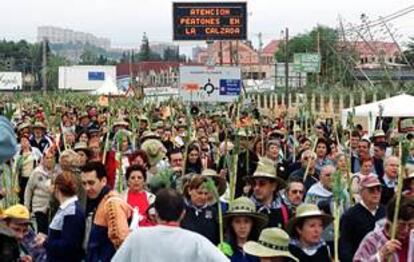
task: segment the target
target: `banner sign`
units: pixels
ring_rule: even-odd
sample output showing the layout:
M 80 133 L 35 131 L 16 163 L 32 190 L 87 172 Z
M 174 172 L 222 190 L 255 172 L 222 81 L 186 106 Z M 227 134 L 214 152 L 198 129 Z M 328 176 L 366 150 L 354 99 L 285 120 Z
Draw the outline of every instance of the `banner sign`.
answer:
M 314 73 L 319 73 L 320 71 L 320 57 L 318 53 L 295 53 L 294 56 L 294 70 L 295 72 Z
M 184 101 L 193 102 L 233 102 L 238 98 L 241 92 L 242 85 L 240 68 L 236 67 L 227 67 L 187 66 L 180 66 L 180 85 L 179 92 L 180 96 Z
M 194 3 L 188 2 L 183 3 L 173 3 L 173 40 L 179 41 L 186 40 L 192 41 L 199 40 L 247 40 L 247 7 L 246 2 L 219 2 L 215 3 L 211 2 L 203 3 L 198 2 Z

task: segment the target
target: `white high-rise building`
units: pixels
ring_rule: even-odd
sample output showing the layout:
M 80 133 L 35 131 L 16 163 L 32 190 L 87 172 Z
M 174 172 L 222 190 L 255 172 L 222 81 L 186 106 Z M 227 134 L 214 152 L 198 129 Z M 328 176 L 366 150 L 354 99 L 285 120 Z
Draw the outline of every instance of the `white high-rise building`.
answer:
M 69 29 L 65 29 L 52 26 L 41 26 L 37 28 L 37 41 L 40 42 L 45 38 L 51 43 L 63 44 L 64 43 L 79 43 L 86 44 L 88 43 L 95 46 L 108 50 L 111 48 L 111 43 L 109 38 L 97 37 L 90 33 L 81 32 L 75 31 Z

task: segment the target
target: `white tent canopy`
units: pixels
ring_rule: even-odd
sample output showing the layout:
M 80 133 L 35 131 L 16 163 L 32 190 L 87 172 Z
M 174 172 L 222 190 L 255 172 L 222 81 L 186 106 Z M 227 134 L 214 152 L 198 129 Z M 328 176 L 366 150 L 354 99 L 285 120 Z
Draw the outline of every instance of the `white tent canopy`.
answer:
M 119 90 L 111 76 L 107 75 L 107 76 L 101 87 L 91 92 L 92 94 L 97 95 L 122 95 L 125 93 L 120 90 Z
M 352 108 L 342 110 L 341 115 L 341 122 L 344 127 L 347 123 L 348 113 L 355 110 L 355 116 L 360 117 L 368 117 L 372 114 L 372 120 L 375 120 L 376 117 L 379 116 L 381 108 L 383 109 L 382 116 L 385 117 L 414 117 L 414 108 L 413 110 L 414 102 L 414 96 L 409 95 L 405 94 L 401 94 L 390 98 L 367 104 L 362 105 Z M 369 133 L 373 128 L 375 123 L 369 123 Z

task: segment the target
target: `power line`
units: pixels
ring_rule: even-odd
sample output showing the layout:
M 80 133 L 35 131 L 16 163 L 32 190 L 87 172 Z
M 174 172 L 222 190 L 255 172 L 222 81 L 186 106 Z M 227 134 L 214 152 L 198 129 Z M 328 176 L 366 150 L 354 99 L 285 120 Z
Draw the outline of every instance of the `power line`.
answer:
M 414 11 L 414 5 L 412 5 L 408 7 L 395 12 L 386 16 L 382 17 L 379 18 L 373 21 L 359 25 L 346 29 L 346 32 L 358 30 L 365 30 L 371 28 L 369 27 L 373 27 L 384 24 L 382 23 L 384 22 L 388 22 L 394 20 L 398 18 L 406 15 Z

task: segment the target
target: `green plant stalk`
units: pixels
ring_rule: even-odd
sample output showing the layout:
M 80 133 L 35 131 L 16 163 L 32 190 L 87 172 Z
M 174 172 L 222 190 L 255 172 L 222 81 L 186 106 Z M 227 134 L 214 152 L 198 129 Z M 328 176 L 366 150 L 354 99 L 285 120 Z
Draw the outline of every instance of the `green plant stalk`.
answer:
M 401 197 L 402 193 L 403 181 L 403 167 L 404 163 L 403 148 L 402 141 L 400 141 L 399 144 L 399 152 L 400 164 L 399 169 L 397 186 L 396 197 L 396 202 L 393 219 L 391 228 L 391 232 L 390 237 L 393 241 L 396 237 L 397 226 L 398 220 L 398 216 L 400 208 Z M 391 261 L 391 255 L 388 259 L 389 262 Z
M 105 165 L 106 161 L 106 157 L 107 155 L 109 144 L 109 140 L 110 132 L 112 127 L 111 126 L 111 114 L 110 112 L 108 119 L 108 128 L 104 144 L 104 148 L 102 160 L 102 164 Z
M 187 129 L 186 137 L 185 138 L 185 146 L 182 171 L 182 178 L 185 174 L 185 171 L 187 159 L 188 149 L 191 137 L 192 127 L 192 118 L 187 106 L 185 107 L 186 113 Z
M 304 174 L 303 181 L 304 182 L 306 181 L 309 171 L 309 163 L 307 163 L 306 169 Z M 316 148 L 317 143 L 317 139 L 315 136 L 314 141 L 314 143 L 312 147 L 312 157 L 313 155 L 313 154 Z M 311 159 L 307 160 L 310 161 L 310 160 Z
M 220 201 L 220 197 L 218 193 L 218 191 L 213 180 L 210 177 L 209 179 L 208 177 L 207 182 L 204 183 L 204 188 L 208 191 L 213 195 L 216 202 L 218 206 L 218 210 L 219 230 L 219 237 L 220 243 L 224 243 L 224 239 L 223 220 L 223 216 L 222 207 Z
M 333 210 L 334 208 L 334 260 L 335 262 L 339 262 L 338 253 L 339 255 L 339 235 L 340 231 L 339 230 L 340 222 L 339 217 L 340 219 L 340 214 L 338 204 L 335 200 L 333 204 L 334 205 Z
M 117 186 L 116 184 L 117 191 L 118 193 L 122 193 L 123 189 L 123 178 L 122 159 L 122 151 L 123 135 L 123 131 L 119 131 L 116 135 L 117 135 L 117 145 L 116 160 L 118 163 L 118 165 L 116 173 L 117 179 Z
M 232 155 L 232 163 L 231 161 L 232 166 L 232 170 L 230 174 L 230 180 L 229 178 L 230 188 L 230 201 L 233 201 L 235 197 L 235 192 L 237 180 L 238 159 L 240 148 L 240 147 L 239 126 L 238 128 L 237 126 L 235 135 L 236 139 L 235 144 L 234 151 Z M 239 117 L 239 115 L 240 103 L 237 103 L 237 107 L 236 118 L 237 120 Z

